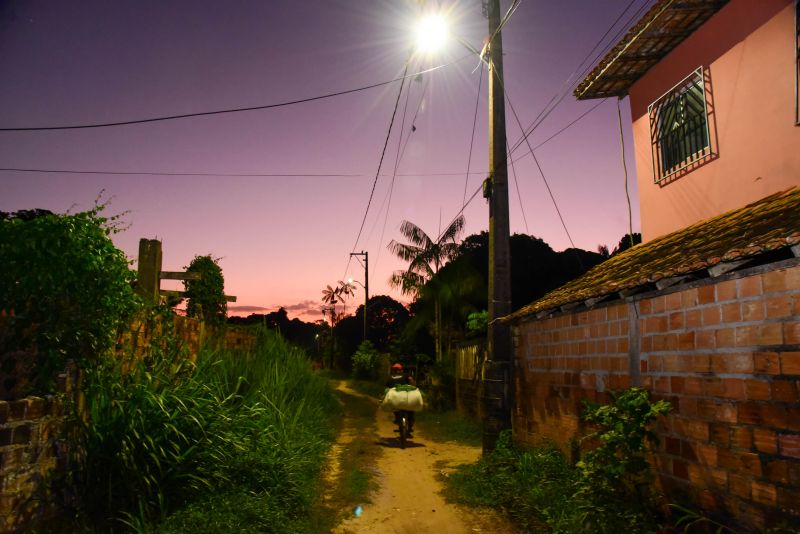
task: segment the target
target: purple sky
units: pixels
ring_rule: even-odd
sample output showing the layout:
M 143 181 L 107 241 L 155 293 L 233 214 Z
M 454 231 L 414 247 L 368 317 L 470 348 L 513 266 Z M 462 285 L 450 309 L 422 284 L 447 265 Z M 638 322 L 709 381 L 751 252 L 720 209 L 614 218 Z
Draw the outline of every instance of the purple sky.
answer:
M 401 296 L 386 284 L 392 271 L 403 267 L 385 248 L 405 218 L 434 236 L 462 207 L 480 69 L 474 56 L 406 84 L 362 236 L 356 243 L 400 83 L 342 96 L 274 109 L 111 128 L 36 132 L 0 132 L 0 168 L 18 168 L 169 173 L 288 174 L 292 177 L 262 177 L 64 174 L 0 171 L 0 211 L 43 208 L 59 212 L 88 209 L 101 191 L 113 198 L 110 213 L 127 212 L 128 230 L 113 239 L 134 260 L 141 237 L 162 239 L 165 270 L 181 270 L 196 254 L 220 257 L 228 293 L 239 296 L 232 313 L 269 312 L 282 305 L 305 320 L 319 319 L 321 289 L 349 276 L 363 282 L 363 269 L 347 258 L 352 249 L 369 251 L 371 293 Z M 0 4 L 0 128 L 109 122 L 277 103 L 347 90 L 393 79 L 402 73 L 408 54 L 411 22 L 420 9 L 418 0 L 217 1 L 173 0 L 38 2 L 7 0 Z M 524 0 L 503 31 L 507 99 L 527 128 L 631 0 Z M 615 100 L 611 100 L 535 151 L 576 246 L 594 251 L 599 244 L 614 246 L 629 229 Z M 536 167 L 527 150 L 515 152 L 519 196 L 510 172 L 511 232 L 540 236 L 558 251 L 571 246 Z M 453 11 L 454 32 L 479 49 L 487 32 L 479 0 L 439 2 Z M 467 192 L 467 198 L 479 187 L 487 168 L 486 76 L 484 72 Z M 571 92 L 530 138 L 535 147 L 598 102 L 576 102 Z M 640 229 L 628 100 L 622 102 L 634 231 Z M 488 228 L 488 206 L 480 195 L 466 208 L 466 235 Z M 437 58 L 410 62 L 409 72 L 456 61 L 469 52 L 453 42 Z M 388 195 L 401 135 L 406 148 L 399 163 L 387 215 Z M 511 109 L 506 110 L 509 144 L 521 137 Z M 635 0 L 623 21 L 653 0 Z M 348 306 L 351 312 L 364 299 L 360 288 Z M 414 133 L 410 123 L 418 107 Z M 353 176 L 296 176 L 334 174 Z

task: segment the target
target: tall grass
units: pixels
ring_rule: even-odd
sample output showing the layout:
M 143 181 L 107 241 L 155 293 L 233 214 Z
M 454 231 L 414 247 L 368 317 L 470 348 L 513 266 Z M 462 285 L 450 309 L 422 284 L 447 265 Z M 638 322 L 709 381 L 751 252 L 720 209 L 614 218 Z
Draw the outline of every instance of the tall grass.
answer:
M 220 530 L 287 531 L 287 525 L 298 521 L 297 530 L 314 497 L 314 487 L 323 456 L 333 436 L 329 416 L 338 409 L 326 381 L 313 373 L 304 353 L 270 331 L 261 331 L 255 349 L 245 353 L 202 350 L 195 365 L 184 360 L 173 350 L 153 353 L 124 374 L 119 361 L 106 361 L 86 375 L 87 422 L 82 426 L 84 463 L 80 474 L 84 511 L 94 527 L 110 530 L 154 530 L 169 532 L 207 531 L 213 523 Z

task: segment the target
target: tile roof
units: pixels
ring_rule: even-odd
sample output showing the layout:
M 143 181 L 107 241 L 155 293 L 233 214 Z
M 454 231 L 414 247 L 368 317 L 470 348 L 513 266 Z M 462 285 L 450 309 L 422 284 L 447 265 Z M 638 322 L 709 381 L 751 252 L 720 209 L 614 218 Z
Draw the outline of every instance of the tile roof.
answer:
M 623 97 L 636 81 L 725 5 L 730 0 L 658 0 L 648 11 L 607 54 L 575 89 L 574 94 L 579 100 L 614 96 Z
M 800 255 L 800 188 L 794 188 L 777 193 L 744 207 L 695 224 L 684 229 L 636 246 L 608 259 L 581 276 L 504 318 L 511 320 L 542 312 L 551 312 L 583 303 L 590 307 L 601 300 L 633 294 L 640 289 L 652 289 L 652 283 L 661 288 L 678 283 L 690 276 L 716 276 L 742 266 L 746 262 L 766 253 L 791 247 L 795 255 Z

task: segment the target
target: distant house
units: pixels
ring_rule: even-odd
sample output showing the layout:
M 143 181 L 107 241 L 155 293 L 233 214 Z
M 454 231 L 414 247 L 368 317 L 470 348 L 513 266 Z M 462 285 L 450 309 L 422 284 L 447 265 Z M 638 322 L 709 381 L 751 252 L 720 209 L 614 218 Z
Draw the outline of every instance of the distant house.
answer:
M 652 457 L 659 487 L 674 501 L 685 501 L 741 531 L 756 531 L 782 521 L 800 530 L 800 187 L 800 127 L 798 123 L 798 87 L 799 61 L 798 0 L 658 0 L 575 90 L 578 99 L 630 96 L 644 242 L 614 257 L 506 318 L 513 323 L 516 394 L 513 422 L 515 440 L 534 444 L 551 439 L 568 449 L 569 440 L 584 431 L 581 415 L 583 400 L 607 401 L 610 391 L 635 386 L 646 387 L 655 398 L 670 400 L 675 410 L 657 425 L 660 444 Z
M 800 183 L 800 128 L 798 124 L 798 39 L 797 2 L 793 0 L 660 0 L 590 73 L 574 92 L 578 99 L 630 96 L 643 236 L 644 242 L 747 204 Z

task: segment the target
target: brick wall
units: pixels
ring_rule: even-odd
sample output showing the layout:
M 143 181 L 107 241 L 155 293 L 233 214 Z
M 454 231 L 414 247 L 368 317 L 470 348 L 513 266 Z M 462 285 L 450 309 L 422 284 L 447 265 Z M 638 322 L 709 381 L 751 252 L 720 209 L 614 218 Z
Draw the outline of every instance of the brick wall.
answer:
M 662 489 L 673 497 L 688 496 L 699 507 L 731 516 L 755 529 L 781 517 L 800 523 L 800 266 L 796 259 L 781 263 L 639 297 L 592 310 L 520 322 L 515 329 L 517 400 L 514 420 L 516 440 L 535 444 L 546 438 L 566 446 L 569 439 L 582 431 L 579 417 L 582 399 L 607 401 L 609 390 L 641 385 L 649 389 L 655 398 L 671 400 L 675 411 L 658 423 L 660 446 L 653 457 Z

